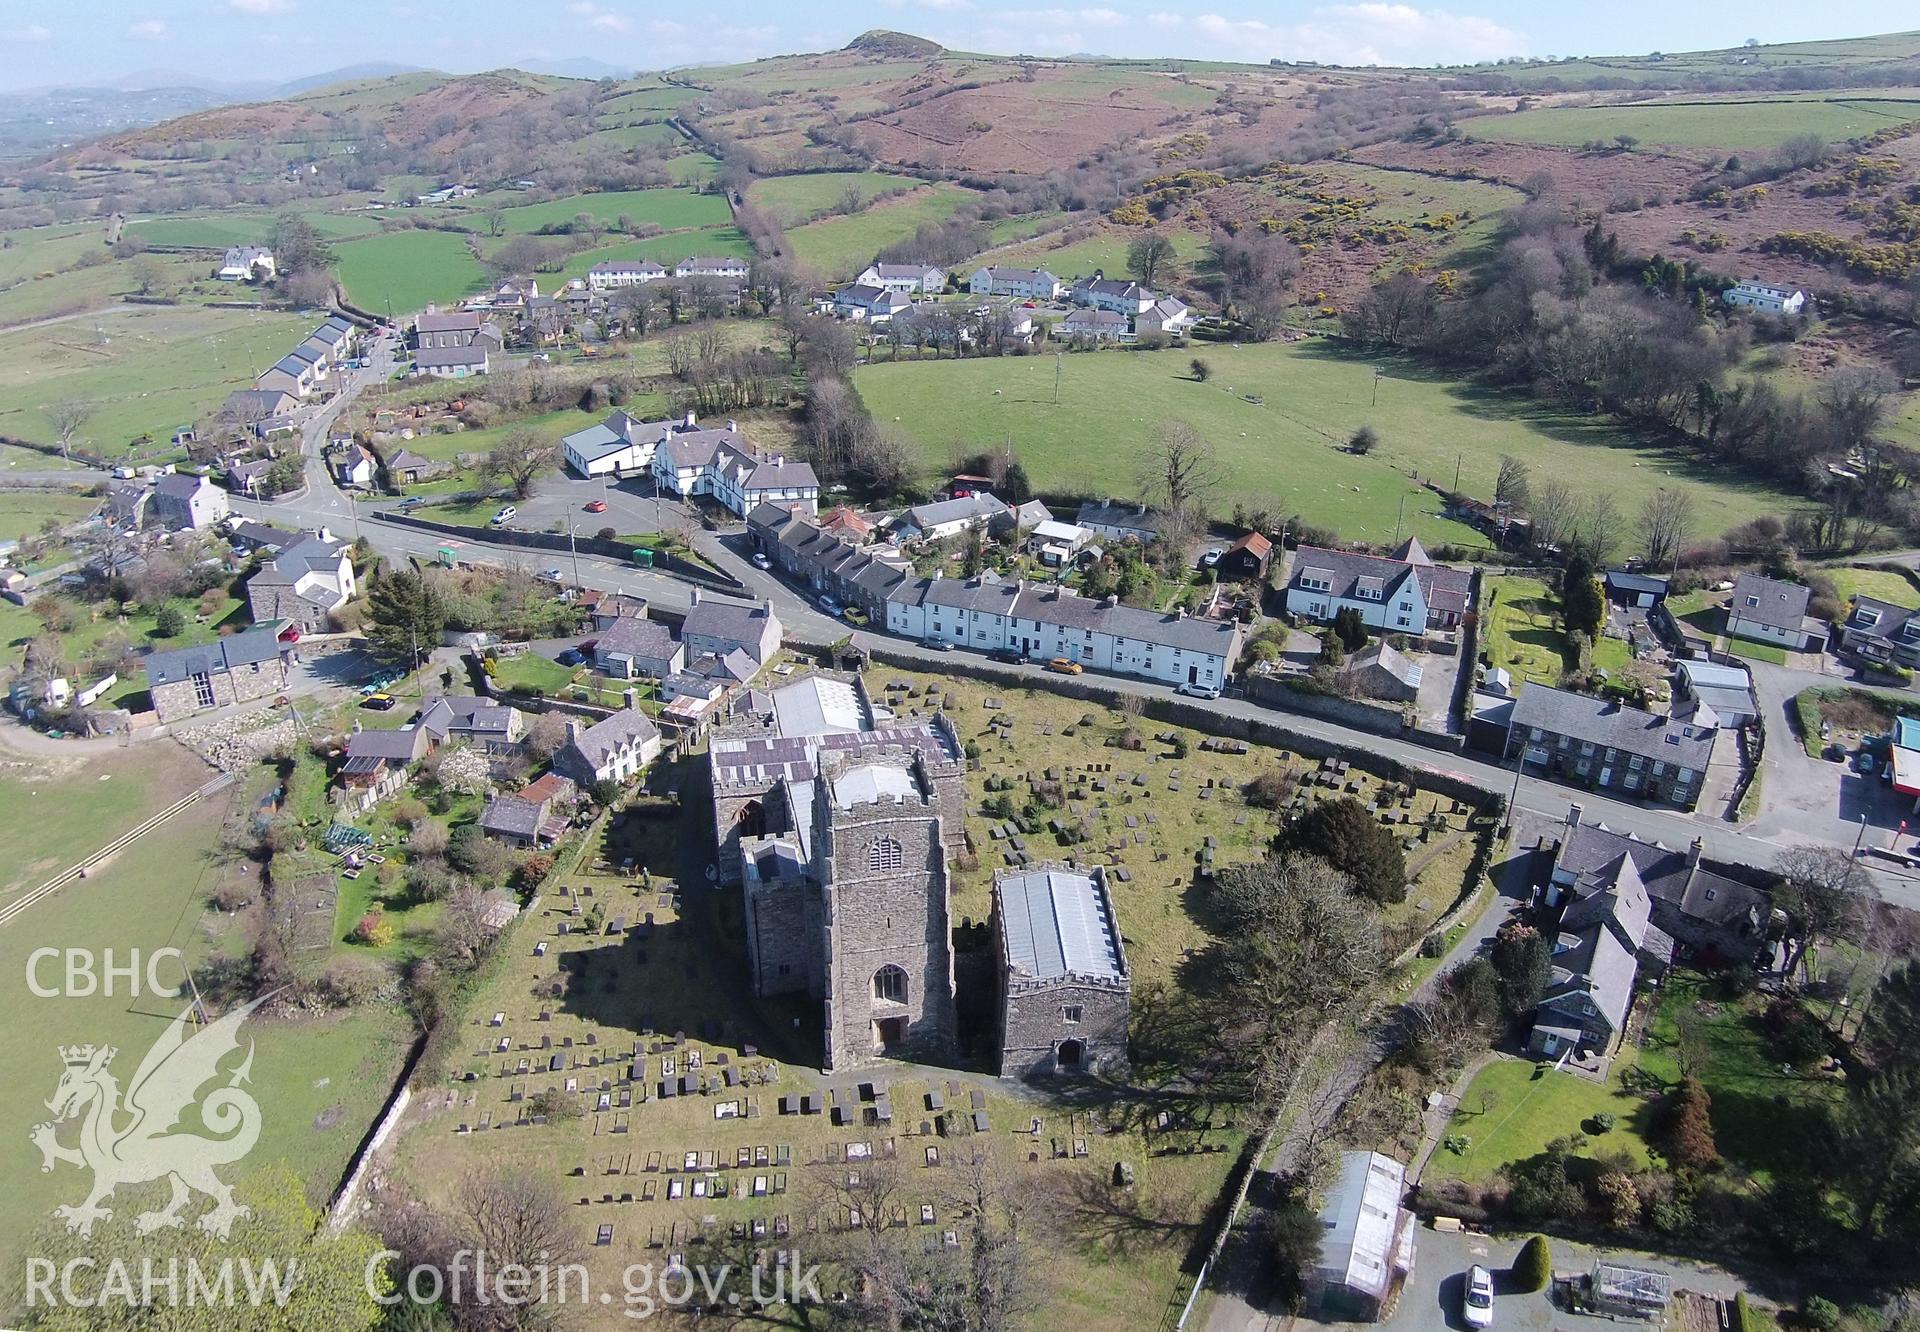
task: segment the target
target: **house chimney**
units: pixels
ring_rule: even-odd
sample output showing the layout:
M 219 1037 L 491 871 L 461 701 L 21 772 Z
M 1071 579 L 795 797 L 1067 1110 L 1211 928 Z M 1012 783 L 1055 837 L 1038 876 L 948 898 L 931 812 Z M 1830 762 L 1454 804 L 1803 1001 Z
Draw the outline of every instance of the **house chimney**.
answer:
M 1697 836 L 1692 840 L 1689 850 L 1687 860 L 1689 868 L 1697 867 L 1701 859 L 1703 851 L 1703 838 Z
M 567 744 L 576 745 L 580 737 L 580 728 L 577 718 L 569 716 L 565 723 L 565 739 Z
M 700 602 L 700 589 L 696 587 L 690 589 L 689 596 L 689 608 L 697 607 Z
M 1576 802 L 1569 805 L 1565 824 L 1570 828 L 1580 828 L 1583 812 L 1582 806 Z
M 738 433 L 737 419 L 733 418 L 729 418 L 727 424 L 727 430 L 731 433 Z
M 316 535 L 321 542 L 331 544 L 334 540 L 333 535 L 328 527 L 323 525 L 316 530 Z
M 684 423 L 685 427 L 690 429 L 694 427 L 696 423 L 696 414 L 694 410 L 690 408 L 685 412 L 684 419 Z

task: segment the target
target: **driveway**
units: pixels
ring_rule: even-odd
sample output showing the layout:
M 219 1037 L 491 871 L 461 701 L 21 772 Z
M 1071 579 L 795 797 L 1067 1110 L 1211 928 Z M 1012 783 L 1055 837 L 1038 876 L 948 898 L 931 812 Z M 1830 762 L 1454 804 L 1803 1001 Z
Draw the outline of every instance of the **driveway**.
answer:
M 1860 833 L 1863 817 L 1871 840 L 1878 829 L 1889 842 L 1903 819 L 1913 818 L 1912 804 L 1876 778 L 1861 775 L 1851 764 L 1839 764 L 1808 756 L 1795 730 L 1793 698 L 1807 688 L 1844 683 L 1835 676 L 1752 661 L 1749 666 L 1767 735 L 1760 809 L 1746 827 L 1750 835 L 1781 843 L 1801 839 L 1851 846 Z

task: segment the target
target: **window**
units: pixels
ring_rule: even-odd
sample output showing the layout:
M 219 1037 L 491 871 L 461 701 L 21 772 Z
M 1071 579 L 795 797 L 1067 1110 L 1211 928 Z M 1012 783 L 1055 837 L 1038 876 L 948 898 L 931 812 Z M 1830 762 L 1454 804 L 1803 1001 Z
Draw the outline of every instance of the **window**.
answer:
M 1078 1023 L 1082 1021 L 1083 1009 L 1081 1005 L 1068 1005 L 1062 1007 L 1062 1018 L 1065 1023 Z
M 867 856 L 867 867 L 870 872 L 890 871 L 900 869 L 903 863 L 903 851 L 899 841 L 891 837 L 880 837 L 869 845 Z
M 1704 899 L 1709 902 L 1715 900 L 1717 893 L 1717 889 L 1709 888 L 1704 891 Z
M 907 1002 L 907 976 L 904 970 L 896 965 L 889 964 L 880 968 L 873 977 L 873 997 L 877 1000 L 903 1004 Z
M 1399 627 L 1404 628 L 1410 627 L 1411 621 L 1408 615 L 1403 614 L 1398 617 L 1397 623 Z
M 214 706 L 214 696 L 209 675 L 203 672 L 195 674 L 192 678 L 195 689 L 197 705 L 204 708 Z

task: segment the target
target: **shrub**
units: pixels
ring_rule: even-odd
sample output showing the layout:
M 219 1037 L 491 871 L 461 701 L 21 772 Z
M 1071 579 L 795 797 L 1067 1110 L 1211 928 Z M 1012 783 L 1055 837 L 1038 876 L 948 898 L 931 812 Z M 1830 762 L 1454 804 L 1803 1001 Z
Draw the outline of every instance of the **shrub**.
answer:
M 185 617 L 177 607 L 169 604 L 161 607 L 155 617 L 155 635 L 162 638 L 174 638 L 184 631 Z
M 556 1088 L 548 1088 L 531 1097 L 528 1102 L 531 1113 L 552 1120 L 568 1120 L 582 1117 L 585 1111 L 580 1096 L 568 1094 Z
M 1601 1176 L 1596 1185 L 1598 1201 L 1606 1223 L 1616 1229 L 1630 1229 L 1638 1222 L 1640 1214 L 1640 1201 L 1631 1178 L 1624 1173 L 1610 1172 Z
M 1615 1113 L 1603 1111 L 1595 1114 L 1591 1119 L 1593 1133 L 1602 1134 L 1610 1132 L 1617 1126 L 1617 1118 Z
M 1512 1268 L 1512 1275 L 1518 1289 L 1524 1292 L 1537 1292 L 1545 1289 L 1551 1278 L 1551 1254 L 1547 1238 L 1535 1234 L 1527 1240 L 1520 1251 Z
M 1842 1312 L 1836 1303 L 1824 1297 L 1814 1295 L 1807 1298 L 1802 1311 L 1802 1322 L 1820 1332 L 1833 1332 L 1840 1324 Z
M 372 911 L 362 916 L 354 928 L 353 937 L 355 941 L 377 948 L 385 948 L 393 942 L 395 933 L 393 925 L 379 911 Z
M 1709 1168 L 1719 1161 L 1711 1123 L 1711 1099 L 1698 1078 L 1688 1077 L 1667 1098 L 1661 1109 L 1657 1125 L 1656 1144 L 1674 1165 L 1695 1169 Z

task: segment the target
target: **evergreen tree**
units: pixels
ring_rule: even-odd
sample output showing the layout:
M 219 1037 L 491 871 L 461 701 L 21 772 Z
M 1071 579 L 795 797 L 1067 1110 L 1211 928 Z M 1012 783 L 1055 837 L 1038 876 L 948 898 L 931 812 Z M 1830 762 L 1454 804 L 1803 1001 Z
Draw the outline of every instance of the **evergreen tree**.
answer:
M 1569 556 L 1562 577 L 1562 597 L 1566 626 L 1569 631 L 1585 633 L 1591 639 L 1597 639 L 1605 621 L 1605 601 L 1592 564 L 1584 554 L 1576 552 Z
M 1407 892 L 1404 853 L 1398 841 L 1359 800 L 1344 797 L 1320 803 L 1308 811 L 1293 828 L 1282 834 L 1280 850 L 1293 849 L 1321 857 L 1352 879 L 1356 892 L 1380 904 L 1391 904 L 1403 901 Z
M 438 593 L 421 574 L 408 568 L 387 572 L 376 579 L 370 592 L 368 638 L 375 657 L 384 662 L 414 666 L 437 645 L 447 621 L 447 611 Z

